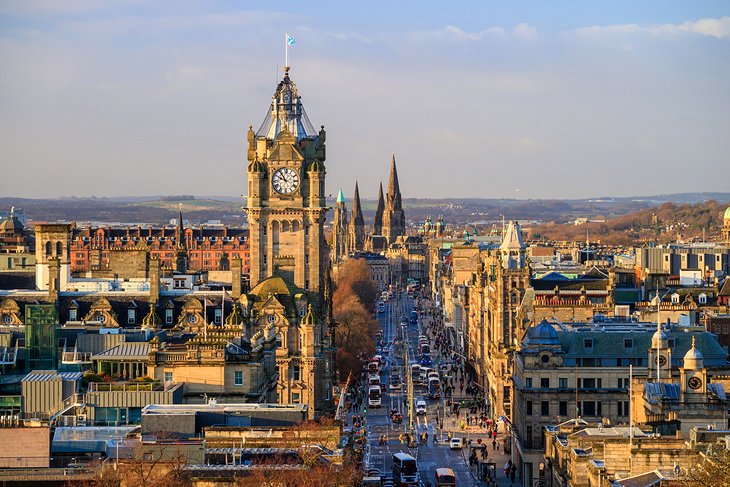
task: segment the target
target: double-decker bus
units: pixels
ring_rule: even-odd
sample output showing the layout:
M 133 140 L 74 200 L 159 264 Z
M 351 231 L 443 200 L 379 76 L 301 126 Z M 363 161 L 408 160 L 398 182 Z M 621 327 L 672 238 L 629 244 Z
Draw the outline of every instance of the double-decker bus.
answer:
M 418 486 L 418 472 L 416 459 L 412 456 L 405 453 L 400 452 L 393 454 L 392 471 L 394 482 L 399 486 Z
M 451 468 L 437 468 L 435 472 L 435 485 L 438 487 L 456 487 L 456 478 L 454 473 Z

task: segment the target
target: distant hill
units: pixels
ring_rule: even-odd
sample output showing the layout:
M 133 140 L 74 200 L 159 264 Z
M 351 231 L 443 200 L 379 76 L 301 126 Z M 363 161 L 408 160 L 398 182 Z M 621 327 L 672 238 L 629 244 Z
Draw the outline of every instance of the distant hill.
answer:
M 549 223 L 535 226 L 529 229 L 529 238 L 565 241 L 581 241 L 586 239 L 586 234 L 591 242 L 599 241 L 606 244 L 623 245 L 642 242 L 651 242 L 664 243 L 681 239 L 687 241 L 700 240 L 704 237 L 706 241 L 716 240 L 720 234 L 723 223 L 723 214 L 730 202 L 720 203 L 714 200 L 710 200 L 697 204 L 685 204 L 665 203 L 659 206 L 645 209 L 609 219 L 604 222 L 576 225 L 572 223 Z
M 459 229 L 466 225 L 489 226 L 504 219 L 509 220 L 515 219 L 542 222 L 564 223 L 580 218 L 598 218 L 611 219 L 638 212 L 670 202 L 675 205 L 695 204 L 699 201 L 730 201 L 730 193 L 686 193 L 684 194 L 625 198 L 601 197 L 586 199 L 531 199 L 445 198 L 438 199 L 408 198 L 403 201 L 407 220 L 413 225 L 420 225 L 429 215 L 435 218 L 442 214 L 448 226 Z M 194 224 L 214 220 L 230 225 L 245 225 L 245 214 L 241 208 L 245 203 L 245 197 L 177 195 L 159 195 L 147 197 L 65 197 L 56 199 L 0 198 L 0 209 L 8 209 L 13 206 L 22 208 L 30 221 L 63 221 L 90 222 L 110 224 L 165 224 L 177 217 L 178 207 L 182 207 L 184 218 Z M 374 200 L 363 200 L 363 209 L 368 225 L 372 220 L 376 205 Z M 334 201 L 330 199 L 327 204 L 334 207 Z M 552 231 L 562 227 L 554 226 Z M 352 206 L 348 200 L 348 209 Z

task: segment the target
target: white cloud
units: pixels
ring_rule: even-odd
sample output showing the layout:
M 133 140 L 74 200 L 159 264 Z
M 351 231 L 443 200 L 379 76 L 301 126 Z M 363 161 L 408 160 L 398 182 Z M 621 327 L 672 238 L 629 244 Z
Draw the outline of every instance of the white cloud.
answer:
M 534 40 L 537 36 L 537 29 L 534 27 L 526 23 L 520 23 L 515 26 L 512 31 L 513 35 L 519 40 L 528 41 Z
M 664 24 L 654 25 L 624 24 L 608 25 L 604 26 L 596 25 L 575 29 L 575 32 L 584 37 L 596 39 L 602 38 L 607 36 L 626 35 L 638 33 L 648 33 L 656 35 L 678 35 L 686 33 L 699 34 L 705 36 L 714 37 L 720 39 L 730 37 L 730 17 L 726 16 L 718 19 L 708 18 L 702 19 L 695 21 L 686 21 L 680 24 Z

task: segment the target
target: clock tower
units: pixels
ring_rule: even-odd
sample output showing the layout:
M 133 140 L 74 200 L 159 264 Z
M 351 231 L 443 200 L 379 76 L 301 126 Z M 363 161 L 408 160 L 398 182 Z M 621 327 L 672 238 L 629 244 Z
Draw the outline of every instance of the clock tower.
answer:
M 671 375 L 672 371 L 671 366 L 672 362 L 671 355 L 671 349 L 669 346 L 669 339 L 662 328 L 661 323 L 657 323 L 657 330 L 652 337 L 652 345 L 648 352 L 649 365 L 648 370 L 649 375 L 648 379 L 658 382 L 664 381 L 671 382 Z
M 695 338 L 693 335 L 691 348 L 684 357 L 683 365 L 680 369 L 680 388 L 682 397 L 685 402 L 700 401 L 704 401 L 706 396 L 707 388 L 706 380 L 707 375 L 702 354 L 696 349 L 695 342 Z
M 299 92 L 289 76 L 289 67 L 284 67 L 284 78 L 278 84 L 266 117 L 256 133 L 250 125 L 247 135 L 248 147 L 248 193 L 246 210 L 250 232 L 250 280 L 252 288 L 274 274 L 280 275 L 301 288 L 319 294 L 323 291 L 324 238 L 323 227 L 327 210 L 325 196 L 325 131 L 323 125 L 318 132 L 313 128 L 304 110 Z

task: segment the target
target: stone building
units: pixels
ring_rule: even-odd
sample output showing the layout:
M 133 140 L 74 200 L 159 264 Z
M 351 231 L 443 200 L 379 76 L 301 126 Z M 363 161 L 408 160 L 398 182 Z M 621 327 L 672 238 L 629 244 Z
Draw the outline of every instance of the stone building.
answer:
M 241 297 L 249 329 L 256 330 L 250 337 L 252 354 L 273 340 L 275 374 L 277 378 L 275 400 L 282 404 L 302 403 L 308 405 L 310 418 L 331 408 L 332 366 L 333 357 L 331 312 L 328 305 L 330 289 L 329 274 L 324 272 L 329 262 L 323 228 L 327 212 L 325 183 L 326 135 L 323 125 L 317 133 L 305 113 L 298 89 L 289 76 L 290 67 L 284 67 L 284 79 L 278 84 L 268 112 L 260 129 L 256 133 L 251 126 L 248 132 L 248 195 L 246 209 L 250 230 L 251 293 Z M 352 210 L 360 213 L 358 187 Z

